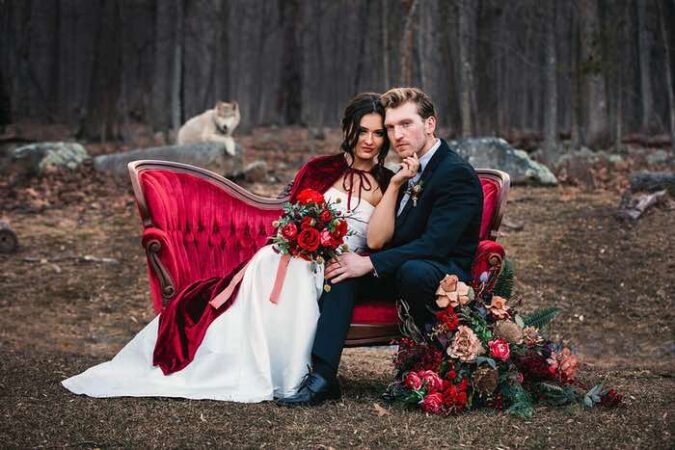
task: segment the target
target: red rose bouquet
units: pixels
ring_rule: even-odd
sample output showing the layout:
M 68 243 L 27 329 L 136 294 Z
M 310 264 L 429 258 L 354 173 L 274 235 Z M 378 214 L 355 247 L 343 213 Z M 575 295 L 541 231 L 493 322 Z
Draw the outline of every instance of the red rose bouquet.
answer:
M 272 243 L 277 251 L 285 255 L 304 259 L 313 263 L 313 269 L 317 271 L 317 266 L 337 256 L 348 248 L 343 239 L 350 234 L 346 218 L 342 212 L 336 209 L 333 203 L 326 202 L 320 192 L 310 189 L 305 189 L 298 194 L 296 202 L 285 204 L 283 216 L 274 223 L 276 233 L 272 239 Z

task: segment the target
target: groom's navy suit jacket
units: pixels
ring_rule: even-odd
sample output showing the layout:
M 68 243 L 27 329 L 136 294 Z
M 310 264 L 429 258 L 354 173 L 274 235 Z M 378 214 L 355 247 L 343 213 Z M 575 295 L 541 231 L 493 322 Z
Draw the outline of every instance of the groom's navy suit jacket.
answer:
M 378 277 L 386 277 L 392 275 L 406 262 L 412 260 L 426 260 L 444 273 L 457 273 L 456 267 L 460 268 L 466 273 L 457 275 L 466 282 L 470 274 L 470 268 L 477 247 L 482 216 L 483 194 L 481 184 L 473 168 L 445 143 L 442 139 L 441 144 L 423 171 L 420 180 L 422 189 L 416 204 L 409 198 L 402 212 L 396 218 L 394 236 L 386 248 L 370 256 Z M 407 186 L 403 185 L 400 193 L 397 208 Z

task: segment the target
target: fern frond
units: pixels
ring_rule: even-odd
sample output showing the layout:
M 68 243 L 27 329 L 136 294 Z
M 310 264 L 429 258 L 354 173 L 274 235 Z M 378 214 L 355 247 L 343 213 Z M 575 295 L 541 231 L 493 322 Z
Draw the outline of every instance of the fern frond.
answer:
M 508 299 L 511 297 L 513 292 L 514 278 L 513 264 L 509 258 L 504 260 L 502 271 L 499 275 L 497 281 L 493 290 L 493 294 Z
M 525 326 L 532 326 L 540 329 L 544 327 L 556 317 L 560 313 L 560 309 L 556 307 L 549 307 L 545 308 L 542 308 L 524 316 L 523 319 Z

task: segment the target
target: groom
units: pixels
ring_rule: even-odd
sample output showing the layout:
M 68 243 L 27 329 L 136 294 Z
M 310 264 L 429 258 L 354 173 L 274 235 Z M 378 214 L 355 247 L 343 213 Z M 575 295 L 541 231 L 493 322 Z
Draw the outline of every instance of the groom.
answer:
M 411 313 L 419 325 L 431 321 L 436 288 L 445 274 L 456 274 L 462 281 L 470 281 L 470 269 L 479 238 L 483 200 L 481 184 L 472 167 L 449 148 L 446 142 L 435 136 L 437 121 L 434 105 L 426 94 L 417 88 L 395 88 L 384 93 L 380 100 L 386 110 L 385 127 L 391 144 L 402 159 L 416 154 L 420 162 L 419 173 L 402 187 L 398 197 L 394 236 L 386 248 L 367 257 L 352 253 L 344 253 L 337 263 L 327 266 L 325 276 L 333 283 L 333 289 L 320 298 L 321 313 L 312 350 L 313 369 L 304 380 L 296 395 L 277 401 L 283 406 L 315 405 L 327 400 L 340 398 L 341 394 L 336 375 L 345 339 L 349 329 L 353 307 L 358 296 L 399 297 L 409 304 Z

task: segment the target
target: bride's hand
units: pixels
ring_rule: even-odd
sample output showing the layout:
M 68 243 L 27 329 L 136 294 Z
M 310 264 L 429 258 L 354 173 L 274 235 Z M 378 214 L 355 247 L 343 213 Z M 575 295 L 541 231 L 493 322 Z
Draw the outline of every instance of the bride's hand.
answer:
M 406 158 L 402 161 L 400 170 L 393 176 L 390 182 L 399 187 L 412 178 L 416 175 L 419 169 L 420 165 L 419 159 L 415 153 L 411 156 Z

